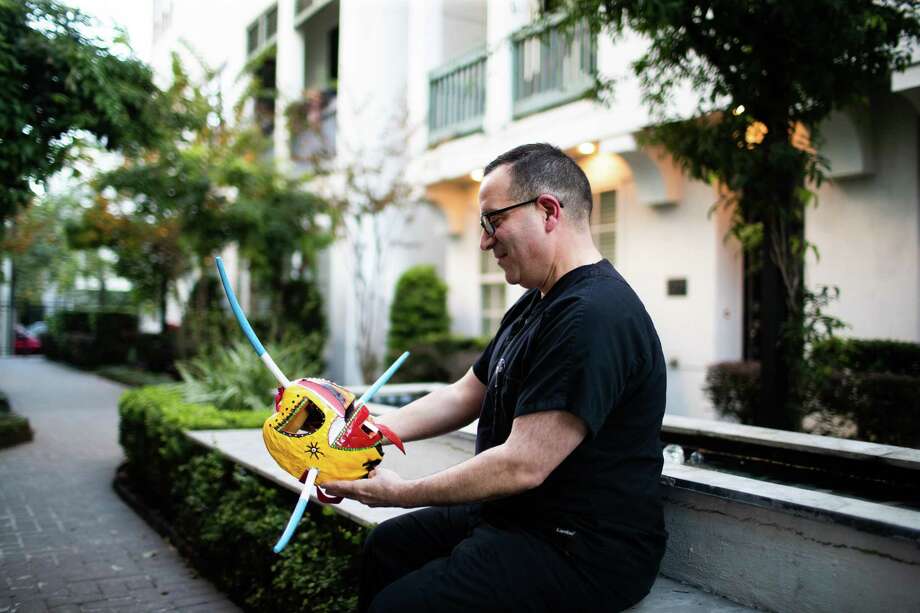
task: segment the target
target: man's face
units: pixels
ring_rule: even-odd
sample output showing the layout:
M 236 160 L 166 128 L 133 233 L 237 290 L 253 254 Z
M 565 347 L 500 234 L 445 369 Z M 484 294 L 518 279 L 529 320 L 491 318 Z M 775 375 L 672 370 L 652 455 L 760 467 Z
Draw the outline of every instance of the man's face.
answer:
M 506 281 L 511 284 L 519 284 L 526 288 L 538 287 L 544 280 L 545 274 L 540 274 L 545 256 L 545 229 L 543 224 L 542 208 L 537 204 L 530 204 L 513 209 L 490 218 L 495 229 L 493 237 L 481 230 L 480 247 L 483 251 L 491 250 L 499 265 L 504 271 Z M 511 177 L 508 164 L 497 168 L 484 178 L 479 191 L 480 213 L 486 213 L 516 204 L 511 195 Z M 530 199 L 540 194 L 523 195 Z

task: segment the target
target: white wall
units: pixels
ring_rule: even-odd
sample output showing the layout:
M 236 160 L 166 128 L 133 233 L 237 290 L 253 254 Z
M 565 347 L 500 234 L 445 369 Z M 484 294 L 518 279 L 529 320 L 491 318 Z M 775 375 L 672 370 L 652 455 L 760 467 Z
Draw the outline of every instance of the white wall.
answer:
M 711 219 L 706 215 L 718 196 L 712 187 L 696 181 L 685 181 L 680 200 L 674 205 L 652 206 L 643 203 L 632 174 L 623 179 L 618 192 L 617 260 L 615 265 L 643 301 L 657 328 L 666 360 L 672 364 L 668 373 L 668 414 L 711 417 L 712 412 L 702 393 L 701 388 L 707 366 L 717 360 L 741 358 L 740 283 L 740 259 L 737 245 L 725 239 L 725 213 Z M 687 282 L 687 296 L 667 296 L 666 286 L 668 278 L 684 278 Z
M 861 338 L 885 338 L 920 341 L 920 199 L 917 112 L 906 100 L 896 95 L 887 95 L 873 101 L 871 109 L 871 146 L 875 157 L 874 171 L 869 175 L 832 181 L 824 185 L 818 193 L 818 207 L 809 209 L 806 218 L 806 236 L 819 248 L 820 260 L 810 260 L 806 276 L 809 286 L 831 285 L 840 287 L 840 299 L 831 305 L 829 312 L 839 317 L 851 326 L 844 334 Z
M 480 46 L 484 46 L 486 41 L 487 4 L 486 0 L 442 0 L 443 29 L 441 58 L 445 62 L 462 55 Z
M 401 178 L 401 161 L 383 151 L 405 137 L 409 33 L 409 0 L 393 0 L 386 2 L 363 2 L 359 0 L 340 0 L 340 57 L 337 123 L 338 162 L 344 166 L 356 164 L 382 168 L 383 172 L 372 179 L 384 190 L 388 181 Z M 355 261 L 354 250 L 346 241 L 340 241 L 330 250 L 328 278 L 331 282 L 327 301 L 330 317 L 330 351 L 327 355 L 330 377 L 346 384 L 354 384 L 362 381 L 356 347 L 359 310 L 355 303 L 350 281 L 354 277 L 356 266 L 365 266 L 365 271 L 376 269 L 373 260 Z M 385 348 L 383 342 L 392 287 L 400 262 L 413 259 L 405 251 L 422 258 L 411 246 L 390 244 L 386 254 L 387 262 L 379 279 L 382 299 L 378 311 L 376 344 L 382 355 Z M 399 232 L 406 232 L 402 218 L 395 214 L 388 217 L 386 234 L 401 239 Z M 352 232 L 352 240 L 369 240 L 359 232 Z
M 229 117 L 234 102 L 246 87 L 245 80 L 238 79 L 246 60 L 246 28 L 251 22 L 273 3 L 265 0 L 258 0 L 253 2 L 173 2 L 172 26 L 159 38 L 154 39 L 148 57 L 142 58 L 150 63 L 155 72 L 157 83 L 164 86 L 171 82 L 171 54 L 174 50 L 182 56 L 186 67 L 190 73 L 197 76 L 201 74 L 195 54 L 211 68 L 223 67 L 220 80 L 225 102 L 225 109 Z

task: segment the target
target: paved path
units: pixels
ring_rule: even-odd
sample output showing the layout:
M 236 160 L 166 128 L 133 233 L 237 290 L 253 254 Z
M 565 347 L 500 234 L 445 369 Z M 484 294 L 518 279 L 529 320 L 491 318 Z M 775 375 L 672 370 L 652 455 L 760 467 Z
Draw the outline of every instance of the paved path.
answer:
M 178 553 L 116 496 L 111 485 L 116 467 L 124 457 L 117 441 L 117 399 L 125 388 L 100 378 L 34 357 L 0 358 L 0 388 L 9 396 L 13 411 L 29 418 L 36 440 L 0 451 L 0 613 L 35 611 L 239 611 L 237 607 L 186 564 Z

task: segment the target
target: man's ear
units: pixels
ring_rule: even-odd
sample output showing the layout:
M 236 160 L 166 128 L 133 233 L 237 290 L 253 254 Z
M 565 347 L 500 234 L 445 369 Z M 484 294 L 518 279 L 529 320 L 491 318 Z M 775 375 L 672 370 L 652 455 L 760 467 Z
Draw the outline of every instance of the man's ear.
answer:
M 557 198 L 549 194 L 543 194 L 538 198 L 537 203 L 542 209 L 542 213 L 544 217 L 544 228 L 547 233 L 551 232 L 557 228 L 560 222 L 562 208 Z

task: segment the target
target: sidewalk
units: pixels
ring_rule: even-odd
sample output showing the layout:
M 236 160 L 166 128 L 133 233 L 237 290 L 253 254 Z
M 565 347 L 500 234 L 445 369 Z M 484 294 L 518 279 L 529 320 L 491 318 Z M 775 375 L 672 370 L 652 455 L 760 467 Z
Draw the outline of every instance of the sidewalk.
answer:
M 117 400 L 125 388 L 89 374 L 63 367 L 36 357 L 0 358 L 0 389 L 8 394 L 13 410 L 29 419 L 35 434 L 35 441 L 0 451 L 0 613 L 35 611 L 239 611 L 236 606 L 185 563 L 175 550 L 118 498 L 111 486 L 116 467 L 124 457 L 118 442 Z

